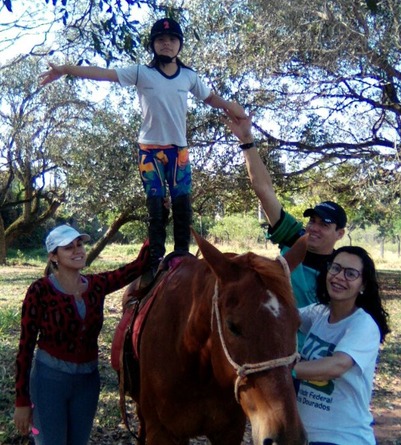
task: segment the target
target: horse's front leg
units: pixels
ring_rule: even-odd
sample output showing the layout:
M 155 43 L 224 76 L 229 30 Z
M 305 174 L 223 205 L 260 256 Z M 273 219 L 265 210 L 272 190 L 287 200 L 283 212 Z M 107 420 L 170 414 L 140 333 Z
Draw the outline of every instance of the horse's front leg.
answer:
M 190 443 L 188 439 L 177 438 L 175 437 L 161 425 L 150 427 L 149 428 L 147 423 L 146 438 L 146 445 L 189 445 Z M 231 445 L 236 445 L 235 443 Z
M 244 432 L 245 432 L 243 427 L 237 427 L 233 426 L 228 429 L 227 428 L 215 434 L 209 434 L 208 437 L 211 445 L 241 445 L 243 440 Z

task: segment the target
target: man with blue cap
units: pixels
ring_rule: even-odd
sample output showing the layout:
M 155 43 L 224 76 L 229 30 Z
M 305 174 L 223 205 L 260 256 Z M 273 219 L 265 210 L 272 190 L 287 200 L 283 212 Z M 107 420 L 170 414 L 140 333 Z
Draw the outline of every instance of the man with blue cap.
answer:
M 268 236 L 271 241 L 279 245 L 282 253 L 289 249 L 299 237 L 306 233 L 308 234 L 307 252 L 304 261 L 291 273 L 291 278 L 294 294 L 298 308 L 304 307 L 316 301 L 316 280 L 321 271 L 326 270 L 328 262 L 331 260 L 336 242 L 343 238 L 347 221 L 346 213 L 340 205 L 331 201 L 325 201 L 312 208 L 306 209 L 303 215 L 310 218 L 305 226 L 284 210 L 275 193 L 271 177 L 256 148 L 252 132 L 252 115 L 248 118 L 237 121 L 227 121 L 228 126 L 241 142 L 240 147 L 243 151 L 250 180 L 253 188 L 260 201 L 269 222 Z M 303 339 L 299 336 L 299 342 L 302 343 Z

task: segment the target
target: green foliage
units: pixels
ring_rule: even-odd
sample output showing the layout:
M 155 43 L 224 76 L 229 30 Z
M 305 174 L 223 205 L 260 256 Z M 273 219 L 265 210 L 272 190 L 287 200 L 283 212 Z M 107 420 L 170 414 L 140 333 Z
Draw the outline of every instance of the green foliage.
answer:
M 16 308 L 10 307 L 12 308 L 0 308 L 0 336 L 7 335 L 11 334 L 9 333 L 18 331 L 19 327 L 20 319 L 20 311 Z
M 0 225 L 1 234 L 0 239 L 6 246 L 11 245 L 14 240 L 19 247 L 25 247 L 35 240 L 38 227 L 45 224 L 54 214 L 65 198 L 65 172 L 63 165 L 67 157 L 65 150 L 72 142 L 77 130 L 88 115 L 88 103 L 79 98 L 73 88 L 50 88 L 42 89 L 31 79 L 37 79 L 42 66 L 37 59 L 26 58 L 9 66 L 3 67 L 0 71 L 0 83 L 2 94 L 0 120 L 1 129 L 0 136 L 0 159 L 2 159 L 0 182 L 0 209 L 5 223 Z M 27 239 L 34 232 L 31 240 Z M 2 246 L 1 253 L 6 249 Z
M 1 339 L 0 344 L 0 391 L 1 395 L 0 402 L 0 444 L 12 443 L 16 443 L 11 440 L 16 434 L 15 428 L 11 420 L 14 406 L 14 364 L 17 348 L 17 340 L 19 337 L 20 313 L 18 304 L 16 306 L 16 300 L 8 297 L 4 290 L 4 283 L 1 281 L 0 289 L 0 293 L 5 304 L 0 305 L 0 335 Z
M 23 265 L 36 266 L 43 263 L 47 261 L 47 254 L 45 249 L 43 245 L 43 247 L 32 248 L 28 249 L 19 249 L 11 248 L 8 250 L 7 261 L 7 265 Z
M 212 88 L 227 100 L 236 100 L 255 114 L 255 135 L 285 208 L 302 217 L 302 209 L 324 199 L 332 199 L 344 205 L 354 227 L 377 223 L 383 235 L 396 237 L 400 232 L 397 226 L 400 190 L 400 114 L 399 35 L 393 30 L 401 27 L 401 11 L 398 0 L 379 2 L 369 0 L 352 3 L 347 0 L 323 3 L 319 0 L 223 1 L 194 0 L 178 4 L 172 1 L 122 1 L 76 2 L 72 0 L 37 3 L 48 21 L 48 12 L 54 13 L 53 29 L 62 28 L 50 52 L 44 45 L 36 48 L 34 53 L 54 57 L 54 61 L 67 59 L 69 63 L 96 64 L 101 56 L 100 64 L 113 65 L 149 61 L 145 46 L 151 22 L 166 14 L 179 20 L 184 30 L 185 40 L 182 56 L 185 63 L 197 70 Z M 26 64 L 13 64 L 5 69 L 3 96 L 9 101 L 19 99 L 13 105 L 14 110 L 33 111 L 30 99 L 38 98 L 35 111 L 10 134 L 17 135 L 18 147 L 27 148 L 37 134 L 41 137 L 35 145 L 33 166 L 45 164 L 55 177 L 53 193 L 60 193 L 60 186 L 65 186 L 67 215 L 76 215 L 91 224 L 96 216 L 102 224 L 109 226 L 128 209 L 133 209 L 130 218 L 138 221 L 137 226 L 126 230 L 128 239 L 133 240 L 142 235 L 141 223 L 146 219 L 142 187 L 132 156 L 140 119 L 135 89 L 116 91 L 110 88 L 110 100 L 86 101 L 85 84 L 74 80 L 38 88 L 33 80 L 44 65 L 38 57 Z M 229 132 L 221 121 L 221 112 L 202 105 L 199 101 L 189 101 L 188 135 L 193 165 L 193 186 L 194 224 L 220 214 L 257 212 L 257 203 L 243 168 L 243 158 Z M 31 184 L 29 156 L 18 173 L 20 181 L 13 189 L 21 195 L 21 184 Z M 16 218 L 7 212 L 6 227 Z M 11 158 L 16 151 L 11 148 L 4 158 Z M 89 89 L 90 100 L 96 95 L 92 85 Z M 25 29 L 16 18 L 16 28 Z M 42 172 L 33 172 L 38 177 L 44 177 Z M 12 2 L 3 3 L 11 10 Z M 4 142 L 10 139 L 5 132 Z
M 210 233 L 210 229 L 214 226 L 216 222 L 214 218 L 209 215 L 203 216 L 204 215 L 199 216 L 195 215 L 193 218 L 193 221 L 192 226 L 197 233 L 206 238 L 209 234 Z
M 147 238 L 147 227 L 145 222 L 139 221 L 134 221 L 126 224 L 119 230 L 123 236 L 125 241 L 130 243 L 133 242 L 137 242 L 143 240 Z
M 254 217 L 247 215 L 241 215 L 238 214 L 227 216 L 217 221 L 215 225 L 209 229 L 209 236 L 214 237 L 215 242 L 222 242 L 226 243 L 233 242 L 237 243 L 242 248 L 248 248 L 250 245 L 263 239 L 263 231 L 257 219 Z
M 24 251 L 40 247 L 44 248 L 44 241 L 47 234 L 50 229 L 53 226 L 52 219 L 45 224 L 36 226 L 30 233 L 21 233 L 11 244 L 12 249 L 20 249 Z M 8 258 L 12 258 L 12 254 L 10 251 L 7 256 Z

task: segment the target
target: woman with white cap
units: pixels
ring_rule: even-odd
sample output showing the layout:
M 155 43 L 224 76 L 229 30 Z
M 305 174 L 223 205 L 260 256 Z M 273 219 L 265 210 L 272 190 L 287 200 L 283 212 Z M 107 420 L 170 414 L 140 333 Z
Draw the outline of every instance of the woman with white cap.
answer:
M 137 258 L 132 262 L 116 270 L 104 273 L 83 275 L 81 271 L 86 265 L 86 253 L 84 243 L 90 239 L 89 235 L 82 233 L 67 225 L 61 225 L 52 230 L 46 238 L 46 245 L 49 261 L 45 276 L 37 280 L 29 286 L 22 307 L 20 339 L 16 362 L 16 405 L 14 419 L 17 429 L 24 435 L 32 431 L 36 444 L 43 445 L 84 445 L 88 443 L 98 400 L 100 388 L 98 366 L 98 338 L 103 322 L 103 306 L 106 295 L 123 287 L 141 275 L 149 266 L 149 255 L 148 242 L 145 242 Z

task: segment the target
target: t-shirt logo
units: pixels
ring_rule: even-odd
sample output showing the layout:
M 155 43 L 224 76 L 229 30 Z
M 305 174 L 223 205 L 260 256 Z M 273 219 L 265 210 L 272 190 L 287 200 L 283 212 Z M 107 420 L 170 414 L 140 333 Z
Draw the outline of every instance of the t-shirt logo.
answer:
M 326 342 L 314 334 L 310 333 L 305 341 L 302 351 L 303 357 L 311 360 L 323 357 L 328 357 L 332 356 L 336 345 Z M 304 384 L 322 392 L 330 395 L 334 389 L 334 384 L 332 380 L 326 381 L 320 381 L 304 380 Z
M 304 379 L 303 384 L 321 392 L 328 395 L 331 395 L 334 389 L 334 382 L 331 380 L 323 381 L 319 381 L 305 380 Z

